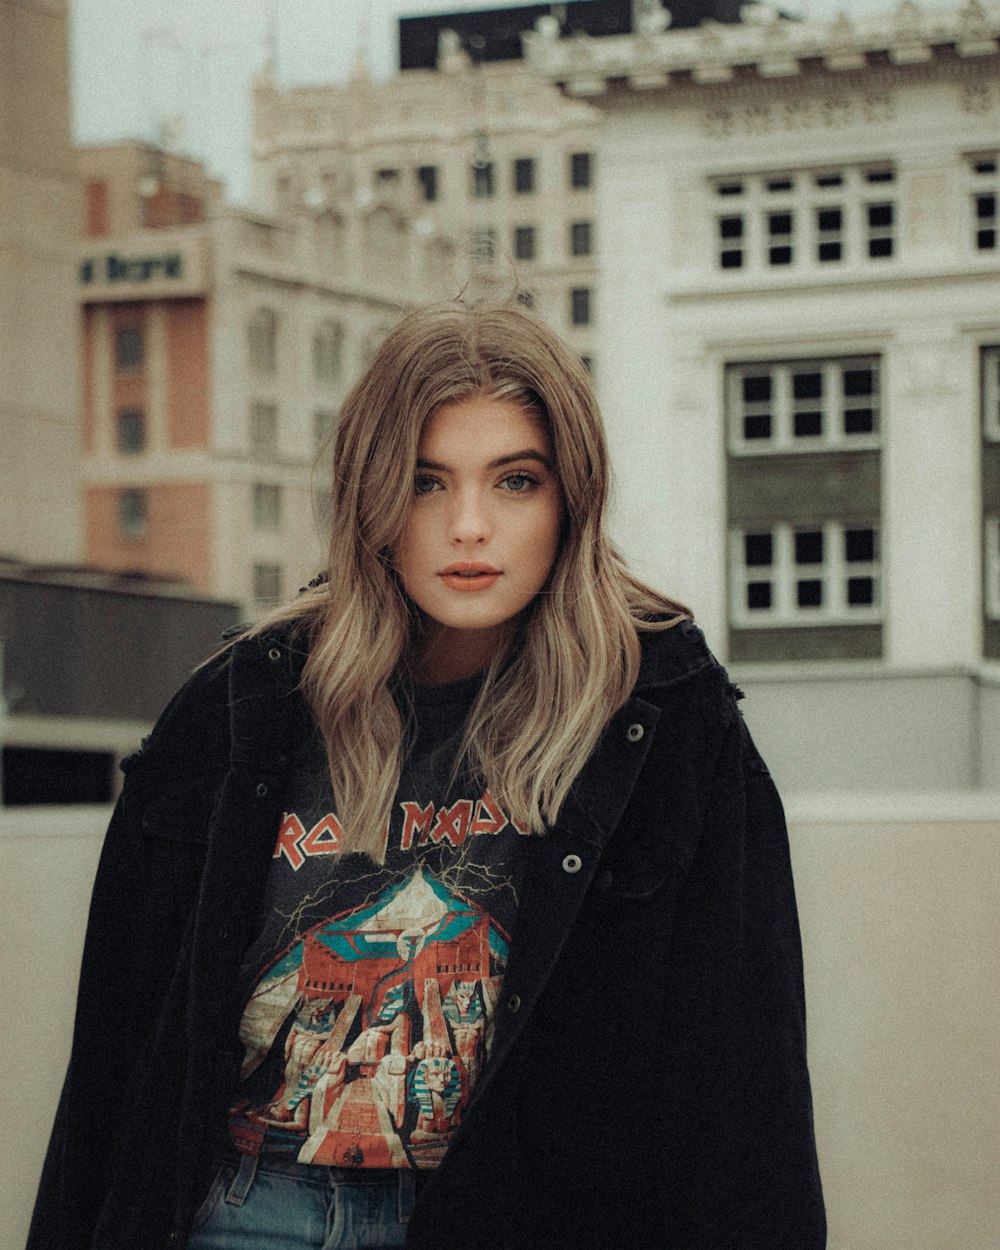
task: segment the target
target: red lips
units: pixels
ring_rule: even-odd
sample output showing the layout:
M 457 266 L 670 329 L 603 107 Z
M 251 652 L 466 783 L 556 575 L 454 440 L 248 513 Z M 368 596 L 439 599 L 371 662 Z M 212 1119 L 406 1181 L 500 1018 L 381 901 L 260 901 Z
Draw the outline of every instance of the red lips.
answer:
M 440 571 L 438 575 L 445 584 L 453 589 L 466 591 L 487 589 L 493 585 L 501 575 L 500 571 L 487 564 L 464 562 L 457 562 Z

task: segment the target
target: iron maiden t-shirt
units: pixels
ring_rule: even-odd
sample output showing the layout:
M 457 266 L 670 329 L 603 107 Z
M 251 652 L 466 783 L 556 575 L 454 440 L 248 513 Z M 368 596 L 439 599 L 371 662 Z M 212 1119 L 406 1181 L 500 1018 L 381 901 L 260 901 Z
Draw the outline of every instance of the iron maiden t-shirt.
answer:
M 320 736 L 313 732 L 297 752 L 287 811 L 278 830 L 257 939 L 248 950 L 242 970 L 247 998 L 241 1026 L 244 1055 L 238 1096 L 230 1111 L 230 1135 L 240 1153 L 276 1152 L 300 1162 L 344 1167 L 431 1168 L 442 1159 L 490 1051 L 494 1016 L 517 910 L 525 836 L 481 787 L 451 776 L 465 720 L 482 680 L 478 676 L 442 686 L 416 687 L 412 692 L 416 731 L 390 821 L 385 865 L 341 849 L 344 834 L 335 812 Z

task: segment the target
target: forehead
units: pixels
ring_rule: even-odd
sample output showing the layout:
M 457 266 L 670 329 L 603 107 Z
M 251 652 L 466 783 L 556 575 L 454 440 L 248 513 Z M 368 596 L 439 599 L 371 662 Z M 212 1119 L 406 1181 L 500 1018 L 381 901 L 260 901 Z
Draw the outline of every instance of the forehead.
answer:
M 424 424 L 419 437 L 418 454 L 423 456 L 446 447 L 468 454 L 480 450 L 485 454 L 499 450 L 503 452 L 533 449 L 551 456 L 551 445 L 546 422 L 534 411 L 510 399 L 476 395 L 442 404 L 432 412 Z

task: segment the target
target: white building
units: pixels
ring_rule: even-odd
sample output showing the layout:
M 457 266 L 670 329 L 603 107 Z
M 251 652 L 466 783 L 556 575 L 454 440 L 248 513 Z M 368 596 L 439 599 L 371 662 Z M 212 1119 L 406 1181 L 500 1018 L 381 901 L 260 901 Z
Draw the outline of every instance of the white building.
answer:
M 568 93 L 602 107 L 597 218 L 602 237 L 598 376 L 619 475 L 618 536 L 640 572 L 689 602 L 741 683 L 753 689 L 754 725 L 787 790 L 916 791 L 1000 787 L 1000 253 L 996 214 L 1000 185 L 1000 8 L 971 2 L 961 11 L 920 12 L 910 3 L 884 18 L 826 24 L 788 22 L 759 7 L 737 28 L 709 24 L 698 30 L 559 41 L 548 31 L 528 36 L 529 62 Z
M 382 200 L 415 215 L 424 228 L 456 240 L 465 253 L 465 264 L 446 295 L 457 295 L 470 274 L 493 281 L 500 296 L 515 292 L 559 331 L 594 366 L 594 327 L 599 299 L 596 281 L 600 240 L 595 218 L 596 188 L 602 175 L 593 158 L 600 114 L 584 102 L 569 99 L 518 60 L 474 65 L 450 32 L 442 35 L 437 69 L 410 69 L 377 86 L 359 65 L 347 84 L 279 88 L 266 72 L 255 85 L 253 151 L 256 199 L 264 211 L 290 216 L 312 211 L 341 197 L 363 206 Z

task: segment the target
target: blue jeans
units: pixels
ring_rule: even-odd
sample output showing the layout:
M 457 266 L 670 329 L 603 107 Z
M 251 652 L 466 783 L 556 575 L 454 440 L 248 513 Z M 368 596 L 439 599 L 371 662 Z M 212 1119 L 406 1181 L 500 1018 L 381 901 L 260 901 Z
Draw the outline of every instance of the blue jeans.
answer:
M 240 1165 L 222 1164 L 196 1217 L 187 1250 L 388 1250 L 402 1246 L 413 1201 L 416 1178 L 412 1171 L 373 1169 L 343 1169 L 245 1157 Z

